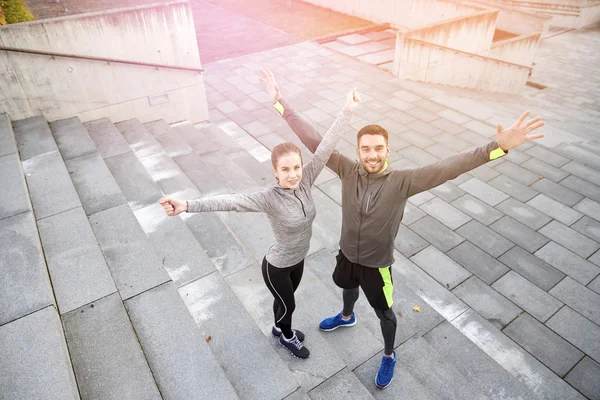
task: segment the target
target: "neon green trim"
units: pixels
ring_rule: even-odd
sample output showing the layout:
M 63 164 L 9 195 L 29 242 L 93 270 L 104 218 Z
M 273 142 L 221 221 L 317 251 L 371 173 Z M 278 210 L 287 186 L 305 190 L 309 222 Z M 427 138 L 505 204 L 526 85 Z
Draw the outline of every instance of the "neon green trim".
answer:
M 500 147 L 490 152 L 490 161 L 496 159 L 505 155 L 506 154 Z
M 384 283 L 383 290 L 388 306 L 391 307 L 393 303 L 392 292 L 393 294 L 393 287 L 390 270 L 390 267 L 383 268 L 379 268 L 379 271 L 382 277 Z
M 282 103 L 276 102 L 275 102 L 273 106 L 282 116 L 284 112 L 284 108 L 283 105 L 280 104 Z
M 387 157 L 385 163 L 384 167 L 376 174 L 380 174 L 384 172 L 388 166 L 389 164 L 388 165 L 388 161 Z

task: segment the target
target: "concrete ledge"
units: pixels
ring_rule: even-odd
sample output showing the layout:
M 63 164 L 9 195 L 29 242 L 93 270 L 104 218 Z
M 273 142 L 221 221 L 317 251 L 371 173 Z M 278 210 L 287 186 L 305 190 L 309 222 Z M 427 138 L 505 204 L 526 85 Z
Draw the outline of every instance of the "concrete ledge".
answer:
M 11 123 L 8 115 L 4 114 L 5 115 L 0 115 L 0 157 L 8 154 L 12 154 L 17 152 L 17 148 Z
M 67 160 L 97 151 L 95 145 L 89 136 L 85 128 L 77 117 L 70 118 L 56 121 L 50 123 L 50 127 L 58 147 L 64 160 Z
M 12 153 L 0 157 L 0 183 L 2 188 L 0 191 L 0 219 L 12 216 L 31 210 L 31 206 L 23 169 L 17 153 Z

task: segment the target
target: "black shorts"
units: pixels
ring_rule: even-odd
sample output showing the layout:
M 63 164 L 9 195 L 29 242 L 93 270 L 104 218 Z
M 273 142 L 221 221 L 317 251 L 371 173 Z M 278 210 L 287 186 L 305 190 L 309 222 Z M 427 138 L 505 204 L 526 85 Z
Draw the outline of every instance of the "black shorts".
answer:
M 393 289 L 393 283 L 391 266 L 380 268 L 373 268 L 354 263 L 348 260 L 340 250 L 336 258 L 337 262 L 332 277 L 337 286 L 346 289 L 353 289 L 361 287 L 370 304 L 374 309 L 384 311 L 392 307 L 393 301 L 392 297 Z

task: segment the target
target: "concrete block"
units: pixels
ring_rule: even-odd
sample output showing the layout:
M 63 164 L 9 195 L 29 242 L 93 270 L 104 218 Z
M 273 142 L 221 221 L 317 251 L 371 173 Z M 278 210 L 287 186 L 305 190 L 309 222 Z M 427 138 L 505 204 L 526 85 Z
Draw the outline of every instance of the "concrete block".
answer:
M 561 181 L 560 184 L 584 196 L 597 202 L 600 202 L 600 186 L 592 184 L 585 180 L 580 178 L 573 175 L 571 175 Z
M 588 181 L 596 185 L 600 186 L 600 172 L 597 170 L 586 166 L 581 164 L 574 161 L 572 161 L 560 168 L 578 177 Z
M 515 378 L 506 370 L 465 336 L 449 322 L 444 322 L 426 334 L 424 338 L 430 345 L 464 375 L 474 385 L 482 392 L 493 399 L 527 399 L 533 396 L 529 389 Z
M 256 189 L 256 185 L 247 174 L 224 154 L 220 152 L 213 152 L 204 155 L 201 157 L 221 180 L 222 184 L 227 185 L 232 190 L 236 192 Z
M 486 165 L 482 165 L 470 171 L 469 170 L 469 174 L 483 182 L 487 182 L 496 177 L 500 175 L 500 173 L 490 167 Z M 486 142 L 481 145 L 488 143 L 486 138 Z
M 154 181 L 147 172 L 142 164 L 133 152 L 123 154 L 105 159 L 106 164 L 125 197 L 134 210 L 140 208 L 156 203 L 162 198 L 162 194 L 156 186 Z
M 525 202 L 536 196 L 538 192 L 519 182 L 508 177 L 504 175 L 499 175 L 499 176 L 489 181 L 488 184 L 496 188 L 520 201 Z
M 426 151 L 418 148 L 414 146 L 410 146 L 410 147 L 403 149 L 398 152 L 400 154 L 404 157 L 420 166 L 425 166 L 439 161 L 439 159 Z
M 534 157 L 539 160 L 542 160 L 549 164 L 553 165 L 555 167 L 559 168 L 566 164 L 570 161 L 569 159 L 546 149 L 540 146 L 533 146 L 526 150 L 524 154 Z
M 576 210 L 600 222 L 600 202 L 596 202 L 592 200 L 586 198 L 573 207 Z
M 509 196 L 504 193 L 481 181 L 475 178 L 474 178 L 458 186 L 461 187 L 460 188 L 477 198 L 492 206 L 494 206 L 507 199 Z
M 600 267 L 593 264 L 554 242 L 550 242 L 535 253 L 536 256 L 579 282 L 586 285 L 600 273 Z
M 67 160 L 96 152 L 96 147 L 85 128 L 77 116 L 70 118 L 54 121 L 49 124 L 50 128 L 63 159 Z
M 130 320 L 118 294 L 113 294 L 63 315 L 65 333 L 80 393 L 83 398 L 103 398 L 158 399 L 162 398 Z
M 38 220 L 52 215 L 72 209 L 81 205 L 75 189 L 67 171 L 64 163 L 59 153 L 56 151 L 31 158 L 23 162 L 23 167 L 35 216 Z
M 7 114 L 2 114 L 4 115 L 0 115 L 0 157 L 10 154 L 13 154 L 17 152 L 17 148 L 14 136 L 13 128 L 10 120 Z
M 410 130 L 399 135 L 400 138 L 418 147 L 423 149 L 436 143 L 425 135 L 414 130 Z M 418 123 L 422 124 L 426 127 L 429 126 L 420 121 L 416 121 L 412 123 L 411 122 L 411 126 Z
M 163 134 L 159 134 L 158 128 L 153 125 L 145 124 L 146 128 L 154 135 L 157 141 L 170 158 L 175 158 L 174 157 L 193 152 L 192 147 L 184 139 L 180 131 L 186 128 L 182 125 L 169 129 L 168 133 Z
M 499 258 L 500 261 L 525 278 L 544 290 L 547 291 L 566 276 L 564 274 L 539 258 L 526 251 L 519 246 L 515 246 Z
M 447 251 L 464 241 L 463 237 L 449 229 L 445 226 L 431 217 L 427 216 L 410 225 L 412 226 L 409 228 L 443 252 Z
M 597 251 L 595 254 L 590 257 L 589 258 L 588 260 L 594 264 L 598 266 L 600 266 L 600 251 Z
M 201 398 L 222 399 L 236 399 L 237 395 L 222 368 L 206 341 L 204 335 L 200 332 L 173 283 L 168 282 L 131 298 L 124 303 L 154 377 L 164 399 Z M 233 351 L 242 352 L 242 348 L 235 346 Z M 223 339 L 215 334 L 214 340 Z M 244 333 L 249 330 L 246 326 Z
M 458 124 L 462 125 L 471 121 L 471 118 L 468 117 L 455 111 L 449 109 L 445 109 L 443 110 L 438 112 L 437 115 L 438 115 L 457 124 Z
M 197 153 L 190 153 L 188 154 L 182 155 L 172 158 L 175 162 L 184 173 L 186 177 L 190 180 L 203 196 L 212 196 L 227 193 L 231 193 L 231 191 L 216 174 L 201 158 Z
M 535 396 L 545 399 L 560 400 L 571 399 L 584 400 L 584 397 L 536 359 L 518 345 L 480 316 L 473 310 L 469 310 L 450 322 L 464 335 L 513 376 L 529 389 Z
M 565 306 L 550 319 L 546 324 L 550 328 L 590 357 L 596 361 L 600 360 L 600 341 L 597 340 L 600 335 L 600 327 L 570 308 Z
M 4 281 L 0 295 L 0 326 L 46 307 L 54 304 L 54 298 L 34 219 L 31 211 L 11 217 L 0 219 L 0 275 Z
M 523 312 L 521 309 L 485 283 L 476 277 L 472 277 L 455 288 L 452 292 L 487 320 L 499 329 L 501 329 L 510 323 L 516 317 Z
M 340 207 L 320 190 L 313 186 L 311 193 L 317 212 L 316 217 L 313 223 L 313 236 L 311 239 L 311 253 L 313 248 L 318 249 L 318 244 L 321 244 L 332 251 L 339 249 L 339 239 L 341 234 L 342 218 Z
M 401 224 L 397 235 L 394 242 L 394 247 L 401 253 L 405 256 L 409 257 L 422 250 L 430 245 L 427 241 L 415 233 L 409 228 L 402 224 Z
M 510 217 L 506 216 L 492 224 L 490 228 L 507 238 L 518 245 L 531 252 L 534 252 L 550 241 L 549 239 L 537 232 L 531 229 Z
M 600 248 L 600 244 L 580 233 L 556 221 L 553 221 L 540 229 L 539 232 L 554 241 L 584 258 L 588 258 L 592 254 Z
M 549 293 L 582 315 L 599 325 L 600 325 L 600 295 L 582 285 L 569 277 L 567 277 L 549 291 Z
M 54 152 L 59 152 L 46 120 L 42 115 L 13 122 L 14 135 L 17 145 L 21 161 L 24 162 L 34 157 Z
M 38 221 L 39 232 L 59 311 L 61 315 L 115 292 L 116 288 L 104 258 L 83 209 L 79 207 Z
M 416 206 L 418 206 L 430 200 L 436 196 L 431 193 L 432 192 L 426 191 L 413 196 L 409 197 L 408 201 L 412 204 Z
M 80 399 L 60 320 L 54 307 L 50 306 L 10 323 L 0 326 L 0 346 L 3 350 L 0 359 L 0 371 L 2 371 L 2 396 L 8 399 L 21 400 L 40 399 L 55 400 Z
M 499 262 L 495 259 L 469 242 L 465 241 L 447 253 L 447 255 L 488 284 L 490 284 L 506 273 L 509 269 L 503 264 Z
M 581 213 L 555 200 L 554 200 L 543 194 L 541 194 L 528 201 L 526 204 L 567 225 L 570 225 L 582 217 Z
M 127 299 L 169 280 L 169 276 L 163 266 L 162 262 L 138 223 L 131 209 L 126 204 L 94 214 L 89 217 L 90 224 L 102 251 L 115 283 L 123 299 Z
M 544 194 L 549 197 L 566 205 L 572 207 L 585 197 L 575 192 L 549 180 L 550 179 L 543 179 L 531 185 L 532 188 Z
M 98 152 L 93 153 L 65 161 L 66 167 L 87 216 L 119 205 L 125 204 L 127 201 L 121 190 Z
M 453 230 L 463 225 L 471 220 L 471 218 L 439 198 L 435 198 L 420 206 L 421 209 L 448 227 Z
M 505 215 L 501 212 L 469 194 L 465 194 L 465 195 L 453 201 L 451 204 L 455 207 L 464 212 L 483 224 L 488 225 L 494 222 Z
M 180 288 L 179 292 L 199 328 L 200 333 L 204 336 L 211 336 L 209 346 L 223 367 L 226 376 L 238 394 L 242 392 L 245 399 L 281 399 L 295 391 L 297 387 L 296 381 L 284 362 L 273 349 L 240 302 L 219 274 L 214 273 Z M 246 345 L 252 341 L 252 346 Z
M 527 314 L 523 314 L 514 321 L 503 330 L 503 332 L 558 375 L 562 377 L 568 372 L 583 358 L 584 354 L 551 330 Z
M 181 137 L 197 154 L 202 155 L 210 153 L 219 150 L 219 146 L 215 143 L 200 130 L 189 124 L 184 124 L 177 127 L 177 132 Z
M 139 159 L 139 160 L 154 183 L 156 187 L 165 196 L 171 196 L 179 198 L 191 199 L 199 197 L 200 193 L 189 178 L 183 172 L 175 162 L 165 152 L 160 152 Z
M 531 158 L 520 165 L 523 167 L 537 174 L 554 182 L 558 182 L 567 177 L 569 173 L 536 158 Z
M 431 188 L 431 193 L 437 196 L 441 199 L 447 202 L 451 202 L 466 194 L 463 190 L 460 189 L 455 185 L 449 182 L 447 182 L 432 189 Z
M 406 201 L 404 208 L 404 213 L 402 219 L 402 224 L 409 225 L 426 216 L 427 214 L 411 203 Z
M 158 142 L 136 118 L 122 122 L 116 123 L 115 126 L 123 136 L 136 156 L 139 158 L 162 152 L 162 147 Z
M 546 215 L 530 206 L 512 198 L 509 198 L 495 207 L 516 220 L 534 230 L 537 230 L 549 223 L 552 219 Z
M 438 128 L 447 133 L 452 134 L 457 134 L 462 132 L 466 130 L 464 126 L 456 124 L 444 118 L 440 118 L 431 122 L 430 124 L 437 128 Z
M 495 258 L 498 257 L 514 246 L 514 244 L 502 236 L 487 227 L 476 221 L 472 221 L 457 229 L 456 232 L 469 241 Z
M 466 279 L 471 276 L 471 273 L 458 264 L 434 247 L 430 246 L 409 259 L 416 264 L 442 284 L 451 290 Z
M 17 153 L 12 153 L 0 157 L 0 174 L 1 178 L 0 182 L 2 189 L 0 192 L 0 219 L 16 215 L 32 209 L 31 208 L 28 191 L 23 170 Z
M 509 161 L 506 161 L 494 167 L 495 170 L 523 184 L 528 186 L 535 182 L 539 181 L 539 174 L 536 174 Z
M 512 149 L 506 157 L 507 160 L 516 164 L 520 165 L 527 161 L 527 160 L 531 159 L 531 157 L 519 150 L 513 149 Z
M 510 300 L 539 320 L 544 322 L 554 314 L 563 304 L 530 282 L 513 271 L 511 271 L 494 283 L 492 287 L 501 293 Z
M 227 122 L 223 122 L 217 125 L 210 123 L 197 125 L 196 129 L 200 131 L 216 145 L 221 153 L 228 154 L 244 150 L 242 146 L 238 142 L 239 138 L 248 138 L 247 133 L 238 125 L 246 122 L 239 120 L 237 124 L 231 120 Z M 251 114 L 251 120 L 254 120 Z
M 353 399 L 362 400 L 374 400 L 374 398 L 358 379 L 355 374 L 345 368 L 335 375 L 324 382 L 324 383 L 313 389 L 309 393 L 311 400 L 325 400 L 348 397 Z
M 254 181 L 258 185 L 265 187 L 275 182 L 275 178 L 272 170 L 272 166 L 266 162 L 262 163 L 260 162 L 246 151 L 238 151 L 240 152 L 230 153 L 229 157 L 233 162 L 244 170 Z M 314 184 L 322 184 L 319 180 L 328 177 L 331 179 L 321 181 L 325 183 L 335 182 L 339 182 L 341 188 L 341 181 L 338 179 L 333 179 L 337 177 L 328 170 L 323 170 Z M 340 191 L 340 197 L 341 195 L 341 190 Z
M 104 159 L 131 152 L 131 148 L 125 139 L 111 121 L 105 118 L 84 123 L 84 126 L 87 130 L 98 151 Z
M 598 394 L 600 394 L 600 364 L 594 361 L 590 358 L 586 356 L 565 378 L 566 381 L 590 399 L 599 399 Z

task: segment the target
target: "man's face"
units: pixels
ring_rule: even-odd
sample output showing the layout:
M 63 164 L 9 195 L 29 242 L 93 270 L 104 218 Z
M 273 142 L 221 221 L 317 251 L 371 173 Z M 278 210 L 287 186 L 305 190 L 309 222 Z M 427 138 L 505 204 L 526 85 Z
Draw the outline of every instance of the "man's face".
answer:
M 379 173 L 385 165 L 385 162 L 389 154 L 389 147 L 382 135 L 376 135 L 366 134 L 361 137 L 358 144 L 357 155 L 363 167 L 368 173 L 373 174 Z

